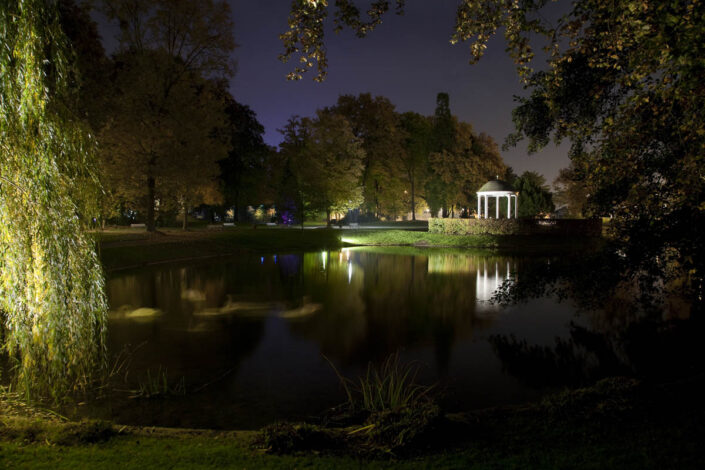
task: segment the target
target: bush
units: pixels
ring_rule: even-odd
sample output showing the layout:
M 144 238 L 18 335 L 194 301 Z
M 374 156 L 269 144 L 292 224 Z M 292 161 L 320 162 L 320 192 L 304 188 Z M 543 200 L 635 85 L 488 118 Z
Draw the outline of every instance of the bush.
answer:
M 341 441 L 335 438 L 335 432 L 321 427 L 305 423 L 296 423 L 280 422 L 263 427 L 254 441 L 255 447 L 262 448 L 269 452 L 277 454 L 290 454 L 295 452 L 317 450 L 331 450 L 340 447 Z
M 598 219 L 446 219 L 434 218 L 429 220 L 429 232 L 450 235 L 533 235 L 586 236 L 600 236 L 602 232 L 602 221 Z

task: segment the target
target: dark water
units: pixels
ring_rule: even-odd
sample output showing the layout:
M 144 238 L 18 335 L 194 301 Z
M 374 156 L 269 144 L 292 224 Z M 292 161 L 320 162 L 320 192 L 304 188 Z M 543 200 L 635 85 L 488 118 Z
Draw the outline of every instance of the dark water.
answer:
M 531 263 L 546 263 L 547 259 L 492 256 L 424 250 L 387 251 L 367 249 L 349 249 L 340 251 L 293 254 L 251 255 L 183 266 L 167 265 L 155 268 L 113 273 L 108 280 L 107 288 L 111 309 L 109 328 L 109 351 L 114 356 L 129 345 L 132 350 L 127 373 L 115 378 L 112 388 L 119 390 L 87 412 L 123 423 L 188 427 L 251 428 L 280 419 L 300 419 L 315 415 L 345 400 L 336 375 L 322 355 L 330 359 L 342 374 L 352 377 L 363 373 L 369 362 L 380 362 L 397 350 L 404 361 L 418 360 L 424 365 L 419 379 L 425 383 L 439 382 L 444 390 L 443 401 L 449 408 L 458 410 L 524 402 L 539 397 L 546 389 L 527 379 L 526 367 L 515 360 L 517 349 L 550 347 L 569 339 L 572 324 L 584 322 L 569 302 L 540 299 L 507 308 L 488 302 L 496 288 L 511 275 L 521 276 L 522 268 Z M 166 377 L 170 387 L 183 385 L 187 394 L 156 399 L 130 398 L 147 380 L 148 375 Z

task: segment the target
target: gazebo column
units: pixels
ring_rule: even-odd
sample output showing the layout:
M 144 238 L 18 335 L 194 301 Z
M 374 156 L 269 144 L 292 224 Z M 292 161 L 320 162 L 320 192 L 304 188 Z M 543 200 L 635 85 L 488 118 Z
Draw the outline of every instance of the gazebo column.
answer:
M 477 218 L 480 218 L 481 216 L 481 197 L 478 193 L 477 202 Z
M 485 205 L 484 203 L 485 217 L 483 218 L 488 218 L 488 198 L 486 194 L 485 196 Z
M 509 195 L 507 196 L 508 200 L 507 213 L 507 217 L 508 219 L 511 218 L 511 195 Z
M 496 204 L 496 219 L 499 219 L 499 196 L 495 196 Z
M 514 196 L 515 200 L 515 219 L 518 218 L 518 195 L 516 195 Z

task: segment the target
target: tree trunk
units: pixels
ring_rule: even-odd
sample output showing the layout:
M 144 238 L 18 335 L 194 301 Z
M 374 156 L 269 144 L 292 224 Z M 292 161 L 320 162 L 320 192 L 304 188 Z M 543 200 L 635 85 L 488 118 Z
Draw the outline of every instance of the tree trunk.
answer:
M 155 203 L 155 178 L 152 176 L 148 176 L 147 183 L 148 187 L 147 202 L 147 211 L 146 230 L 149 232 L 155 232 L 155 213 L 154 209 Z
M 327 225 L 329 228 L 331 224 L 331 213 L 330 209 L 326 209 L 326 213 Z
M 415 212 L 415 184 L 413 175 L 412 171 L 411 178 L 411 205 L 412 221 L 416 221 Z
M 187 229 L 187 220 L 188 208 L 186 203 L 185 202 L 182 204 L 183 214 L 183 219 L 182 228 L 185 232 Z

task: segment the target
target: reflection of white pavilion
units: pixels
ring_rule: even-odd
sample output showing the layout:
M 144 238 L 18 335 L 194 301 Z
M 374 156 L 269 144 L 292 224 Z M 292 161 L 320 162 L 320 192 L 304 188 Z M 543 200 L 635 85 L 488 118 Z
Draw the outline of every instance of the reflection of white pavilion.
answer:
M 481 301 L 489 301 L 503 282 L 512 276 L 512 272 L 516 271 L 516 267 L 513 262 L 498 259 L 494 261 L 490 259 L 479 262 L 477 267 L 476 286 L 476 300 Z
M 463 274 L 475 277 L 476 285 L 475 294 L 476 300 L 483 303 L 490 300 L 504 281 L 516 276 L 517 267 L 516 261 L 510 258 L 498 257 L 472 256 L 453 254 L 428 254 L 428 272 L 438 274 Z M 495 310 L 493 306 L 485 305 L 479 309 Z
M 483 210 L 482 200 L 484 197 L 484 218 L 488 218 L 489 214 L 488 207 L 488 198 L 495 197 L 495 218 L 499 219 L 500 198 L 507 197 L 507 218 L 511 218 L 511 205 L 512 197 L 514 200 L 514 218 L 517 218 L 518 208 L 518 194 L 509 183 L 499 180 L 497 176 L 496 180 L 490 181 L 483 185 L 477 193 L 478 204 L 477 211 L 477 217 L 482 218 Z

